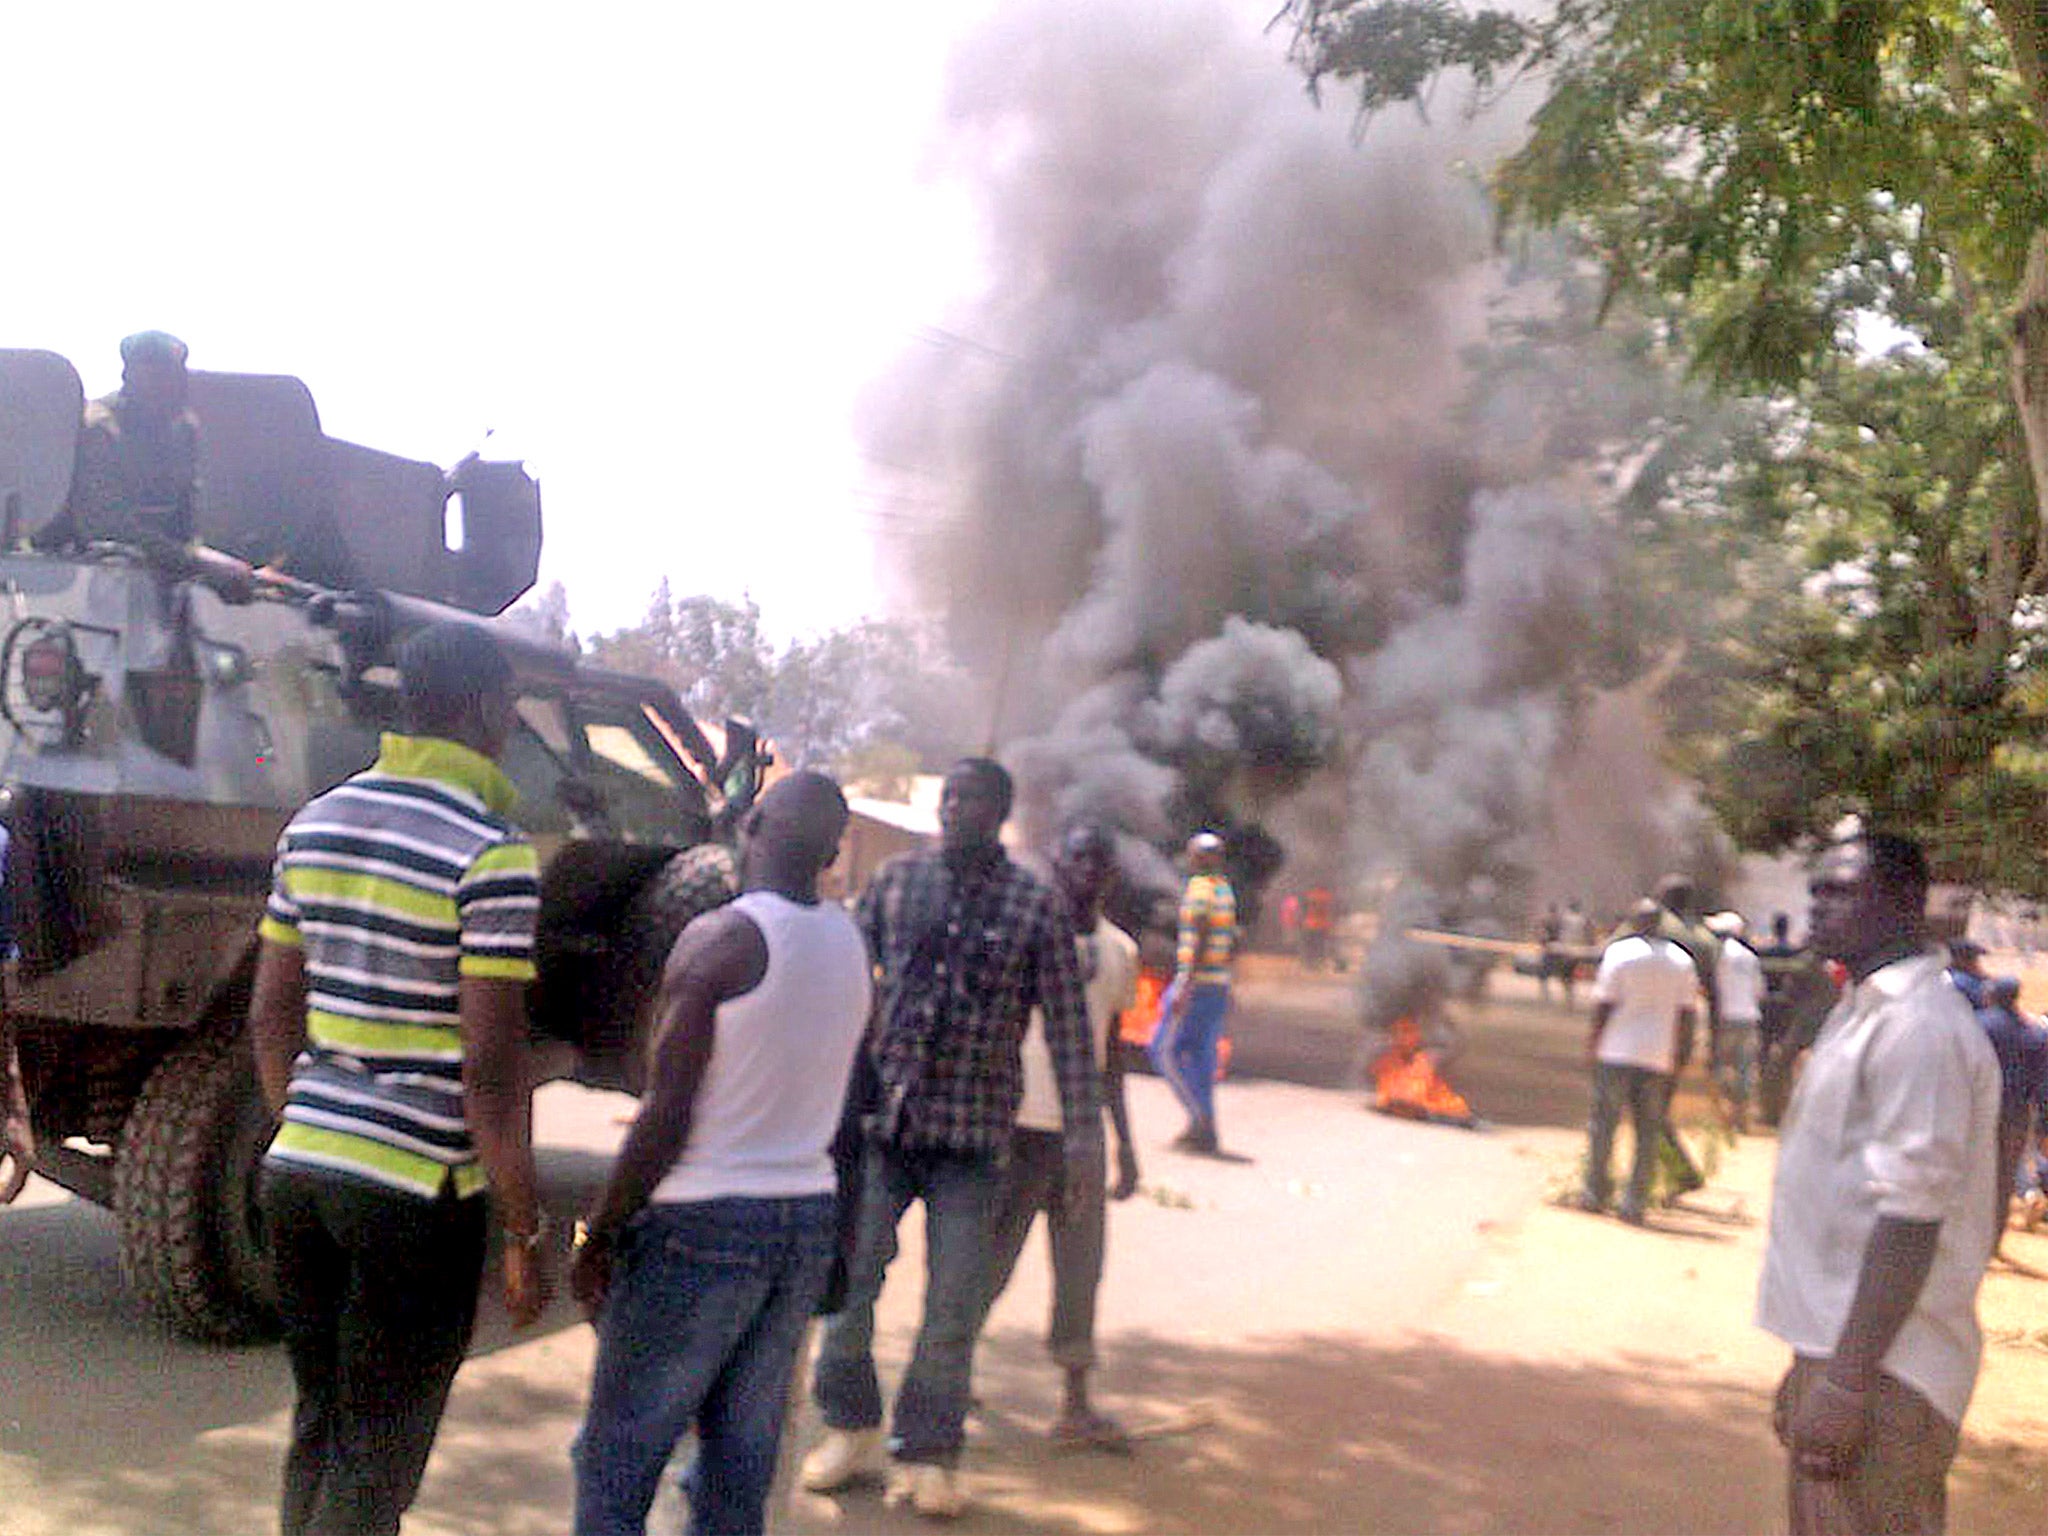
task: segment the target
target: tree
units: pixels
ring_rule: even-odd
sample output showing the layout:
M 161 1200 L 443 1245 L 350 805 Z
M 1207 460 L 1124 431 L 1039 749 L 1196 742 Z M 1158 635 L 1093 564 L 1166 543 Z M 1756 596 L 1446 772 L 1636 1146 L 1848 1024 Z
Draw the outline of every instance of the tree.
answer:
M 2012 438 L 1994 343 L 1939 356 L 1905 349 L 1883 357 L 1843 355 L 1799 389 L 1760 403 L 1751 434 L 1712 476 L 1697 473 L 1660 508 L 1635 519 L 1640 563 L 1672 562 L 1650 585 L 1671 591 L 1690 581 L 1690 651 L 1665 692 L 1680 766 L 1697 776 L 1724 825 L 1747 847 L 1775 848 L 1825 829 L 1850 810 L 1927 837 L 1948 874 L 2006 888 L 2040 889 L 2041 779 L 2026 754 L 2039 748 L 2037 615 L 2041 582 L 2024 461 L 1997 449 Z
M 530 594 L 508 609 L 503 616 L 509 623 L 538 639 L 574 650 L 580 650 L 580 644 L 570 626 L 570 615 L 565 585 L 559 580 L 553 580 L 537 594 Z
M 641 624 L 592 640 L 588 653 L 601 664 L 657 677 L 675 686 L 693 712 L 711 718 L 734 714 L 764 723 L 772 689 L 775 653 L 763 631 L 759 606 L 749 596 L 736 603 L 704 595 L 675 598 L 666 577 L 661 578 Z
M 870 759 L 872 747 L 901 741 L 909 726 L 907 707 L 923 668 L 919 649 L 909 629 L 882 621 L 866 620 L 812 639 L 792 642 L 777 658 L 766 717 L 768 728 L 792 765 L 844 770 L 854 759 Z
M 586 652 L 596 663 L 668 681 L 700 717 L 744 716 L 766 734 L 787 764 L 846 773 L 864 766 L 896 777 L 954 748 L 947 725 L 957 714 L 957 673 L 934 660 L 923 638 L 903 624 L 871 619 L 776 647 L 765 633 L 758 605 L 748 598 L 736 603 L 704 595 L 676 598 L 666 577 L 658 585 L 641 623 L 592 639 Z
M 1494 180 L 1508 220 L 1570 229 L 1605 274 L 1599 311 L 1670 326 L 1697 377 L 1737 396 L 1725 451 L 1648 474 L 1620 508 L 1642 589 L 1688 600 L 1661 605 L 1663 637 L 1685 647 L 1667 689 L 1680 765 L 1696 774 L 1724 824 L 1747 847 L 1779 847 L 1853 810 L 1924 835 L 1948 875 L 2040 894 L 2048 881 L 2033 855 L 2048 827 L 2039 648 L 2046 388 L 2028 373 L 2048 337 L 2035 319 L 2048 203 L 2035 170 L 2044 145 L 2038 59 L 2021 45 L 2047 8 L 1820 0 L 1728 4 L 1565 0 L 1541 23 L 1424 0 L 1371 4 L 1295 3 L 1296 53 L 1314 81 L 1349 81 L 1366 116 L 1402 101 L 1420 104 L 1445 70 L 1466 69 L 1483 104 L 1512 79 L 1535 77 L 1544 92 L 1523 145 Z M 2015 325 L 1984 295 L 2018 292 Z
M 2048 514 L 2048 58 L 2048 4 L 2016 0 L 1560 0 L 1540 22 L 1436 0 L 1289 0 L 1294 54 L 1314 88 L 1329 80 L 1353 86 L 1364 118 L 1397 103 L 1423 104 L 1446 71 L 1467 71 L 1483 102 L 1510 80 L 1533 79 L 1543 89 L 1525 144 L 1500 167 L 1495 183 L 1507 216 L 1544 224 L 1574 218 L 1605 262 L 1614 291 L 1640 284 L 1688 298 L 1696 312 L 1696 366 L 1734 386 L 1792 386 L 1826 363 L 1867 294 L 1842 276 L 1863 264 L 1873 223 L 1897 223 L 1921 288 L 1950 284 L 1971 311 L 2010 293 L 2010 400 L 2024 439 L 2037 514 Z

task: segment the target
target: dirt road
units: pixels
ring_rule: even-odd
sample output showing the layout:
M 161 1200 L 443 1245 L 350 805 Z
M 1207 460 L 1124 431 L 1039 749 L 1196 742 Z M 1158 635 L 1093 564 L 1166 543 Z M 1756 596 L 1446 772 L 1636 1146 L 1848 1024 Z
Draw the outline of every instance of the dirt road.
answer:
M 1354 1062 L 1345 983 L 1256 971 L 1245 986 L 1234 1080 L 1223 1089 L 1224 1135 L 1253 1161 L 1221 1164 L 1162 1151 L 1178 1120 L 1157 1081 L 1133 1082 L 1146 1190 L 1114 1214 L 1102 1324 L 1102 1402 L 1155 1435 L 1127 1459 L 1052 1454 L 1038 1433 L 1053 1411 L 1056 1382 L 1039 1349 L 1047 1281 L 1034 1244 L 980 1352 L 970 1466 L 974 1531 L 1763 1531 L 1776 1525 L 1778 1468 L 1763 1420 L 1780 1352 L 1747 1324 L 1772 1152 L 1767 1137 L 1745 1142 L 1690 1211 L 1647 1233 L 1546 1206 L 1544 1193 L 1567 1175 L 1583 1138 L 1582 1022 L 1537 1004 L 1526 983 L 1504 977 L 1496 1000 L 1470 1016 L 1460 1084 L 1494 1126 L 1481 1134 L 1381 1120 L 1341 1087 Z M 279 1353 L 199 1351 L 155 1336 L 121 1292 L 106 1218 L 47 1189 L 0 1220 L 0 1536 L 234 1536 L 270 1528 L 290 1391 Z M 567 1530 L 568 1456 L 588 1381 L 590 1333 L 561 1305 L 536 1333 L 513 1337 L 493 1311 L 460 1382 L 408 1536 L 551 1535 Z M 2038 1531 L 2047 1479 L 2048 1285 L 1994 1275 L 1985 1294 L 1994 1343 L 1955 1482 L 1955 1530 Z M 540 1119 L 550 1206 L 567 1216 L 599 1179 L 624 1101 L 559 1087 L 546 1091 Z M 781 1524 L 796 1531 L 900 1531 L 918 1523 L 865 1490 L 836 1501 L 799 1497 Z M 884 1306 L 884 1379 L 904 1356 L 918 1290 L 914 1231 Z M 2048 1269 L 2048 1240 L 2019 1237 L 2015 1249 Z

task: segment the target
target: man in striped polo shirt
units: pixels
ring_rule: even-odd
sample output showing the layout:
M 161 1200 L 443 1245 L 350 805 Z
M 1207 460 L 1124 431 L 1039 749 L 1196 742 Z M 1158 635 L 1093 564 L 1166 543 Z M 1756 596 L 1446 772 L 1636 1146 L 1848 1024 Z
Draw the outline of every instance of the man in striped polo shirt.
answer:
M 1209 1156 L 1219 1153 L 1214 1094 L 1220 1044 L 1229 1005 L 1236 923 L 1234 892 L 1225 870 L 1223 839 L 1211 831 L 1202 831 L 1186 844 L 1190 874 L 1180 904 L 1177 970 L 1147 1055 L 1180 1101 L 1190 1120 L 1173 1147 Z
M 498 645 L 478 626 L 446 623 L 420 631 L 399 655 L 407 733 L 386 735 L 376 764 L 305 806 L 281 836 L 251 1006 L 251 1027 L 264 1093 L 282 1120 L 266 1158 L 263 1198 L 298 1397 L 284 1476 L 282 1528 L 286 1536 L 394 1536 L 417 1491 L 452 1380 L 469 1344 L 487 1245 L 487 1185 L 505 1233 L 505 1299 L 516 1325 L 533 1322 L 544 1304 L 525 1050 L 524 986 L 532 977 L 539 880 L 533 848 L 505 818 L 515 793 L 496 763 L 513 723 L 513 672 Z

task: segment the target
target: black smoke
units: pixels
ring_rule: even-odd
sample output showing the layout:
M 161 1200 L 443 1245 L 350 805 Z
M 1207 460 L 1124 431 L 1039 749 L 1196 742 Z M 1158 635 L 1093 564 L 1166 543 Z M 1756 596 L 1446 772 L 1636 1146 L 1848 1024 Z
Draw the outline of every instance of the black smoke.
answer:
M 956 488 L 903 562 L 914 599 L 945 614 L 950 645 L 982 683 L 985 730 L 1017 769 L 1035 832 L 1087 815 L 1122 828 L 1139 873 L 1169 884 L 1168 854 L 1198 825 L 1232 828 L 1241 847 L 1276 849 L 1264 828 L 1322 828 L 1286 849 L 1298 872 L 1353 891 L 1407 880 L 1409 911 L 1511 900 L 1539 826 L 1549 762 L 1573 732 L 1573 692 L 1613 606 L 1611 544 L 1599 494 L 1546 459 L 1542 386 L 1487 389 L 1470 365 L 1508 289 L 1472 164 L 1497 147 L 1470 129 L 1384 118 L 1359 142 L 1347 114 L 1318 112 L 1265 25 L 1272 7 L 1211 0 L 1014 0 L 956 53 L 941 163 L 975 198 L 986 232 L 987 286 L 876 385 L 863 424 L 870 454 Z

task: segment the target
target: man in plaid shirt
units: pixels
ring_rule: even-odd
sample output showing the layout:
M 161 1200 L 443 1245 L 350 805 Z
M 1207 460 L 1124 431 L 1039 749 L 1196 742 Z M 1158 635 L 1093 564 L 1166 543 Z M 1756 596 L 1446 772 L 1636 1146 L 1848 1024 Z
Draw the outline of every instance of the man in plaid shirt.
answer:
M 1040 1008 L 1058 1082 L 1069 1180 L 1101 1178 L 1101 1131 L 1096 1068 L 1070 919 L 1056 890 L 1011 861 L 997 840 L 1013 796 L 1009 774 L 991 759 L 966 759 L 947 775 L 940 804 L 941 848 L 891 861 L 862 894 L 856 912 L 878 970 L 878 1005 L 865 1050 L 872 1083 L 855 1236 L 842 1309 L 826 1320 L 814 1391 L 829 1433 L 804 1466 L 805 1487 L 832 1492 L 875 1469 L 881 1448 L 882 1401 L 872 1353 L 874 1306 L 896 1249 L 896 1224 L 913 1201 L 925 1207 L 927 1270 L 924 1310 L 914 1354 L 897 1398 L 889 1447 L 902 1468 L 898 1491 L 921 1514 L 945 1517 L 963 1508 L 954 1472 L 961 1448 L 993 1212 L 1022 1089 L 1021 1045 L 1033 1006 Z

